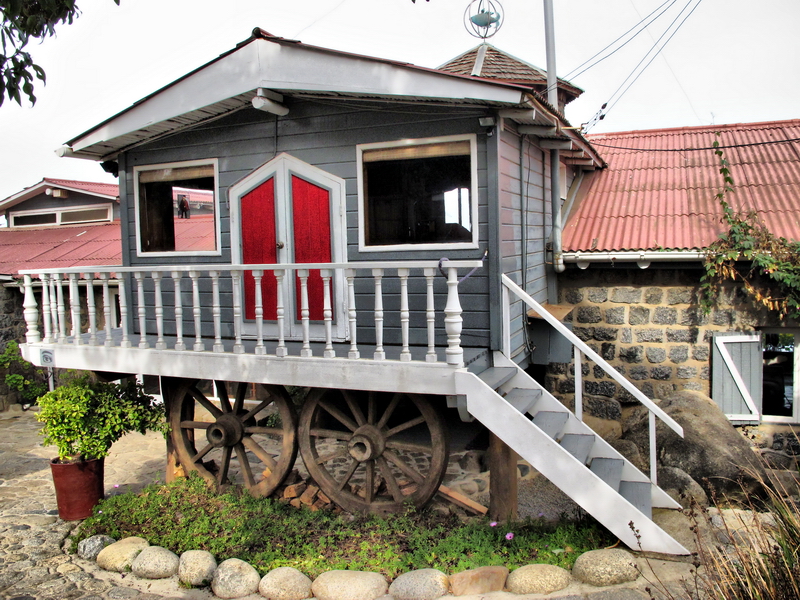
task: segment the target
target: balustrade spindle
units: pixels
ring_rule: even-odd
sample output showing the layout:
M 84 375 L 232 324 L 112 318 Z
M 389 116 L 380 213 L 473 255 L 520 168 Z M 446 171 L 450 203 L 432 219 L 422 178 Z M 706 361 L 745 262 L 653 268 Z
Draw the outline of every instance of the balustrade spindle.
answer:
M 98 341 L 97 336 L 97 330 L 96 307 L 94 295 L 93 273 L 83 274 L 86 281 L 85 285 L 87 298 L 87 308 L 89 332 L 89 337 L 88 344 L 91 346 L 96 346 Z
M 224 346 L 221 337 L 221 315 L 220 286 L 219 282 L 220 276 L 220 271 L 209 271 L 212 283 L 212 312 L 215 340 L 212 348 L 214 352 L 224 352 Z
M 155 345 L 155 349 L 160 350 L 164 350 L 167 346 L 164 337 L 164 319 L 163 300 L 161 283 L 162 277 L 162 273 L 155 270 L 152 274 L 152 278 L 154 283 L 155 310 L 157 333 L 157 340 Z
M 231 270 L 233 289 L 234 330 L 235 340 L 233 351 L 236 354 L 243 354 L 245 350 L 242 341 L 242 296 L 241 292 L 242 288 L 242 279 L 243 271 L 239 270 Z
M 57 296 L 56 287 L 59 277 L 58 273 L 49 274 L 49 280 L 50 312 L 52 328 L 52 336 L 53 342 L 59 342 L 59 324 L 57 304 Z
M 57 282 L 57 286 L 56 290 L 57 294 L 57 306 L 59 329 L 58 343 L 65 344 L 67 340 L 66 327 L 66 305 L 64 300 L 63 285 L 63 281 L 61 276 L 57 274 L 56 278 Z
M 356 273 L 355 269 L 345 269 L 345 275 L 347 282 L 347 302 L 349 326 L 350 343 L 350 348 L 348 355 L 348 359 L 360 359 L 360 353 L 357 346 L 357 315 L 355 295 L 354 280 Z
M 138 347 L 142 349 L 146 349 L 149 348 L 149 343 L 146 336 L 146 311 L 145 302 L 144 279 L 144 273 L 140 271 L 134 272 L 134 277 L 137 283 L 137 299 L 138 305 L 137 309 L 139 322 L 140 336 Z
M 73 337 L 73 343 L 80 346 L 82 342 L 80 329 L 81 325 L 79 289 L 78 279 L 80 275 L 77 273 L 70 273 L 69 278 L 70 302 L 72 325 L 71 333 Z
M 313 356 L 313 352 L 310 346 L 310 317 L 308 293 L 308 284 L 309 270 L 305 269 L 298 269 L 297 274 L 300 280 L 301 290 L 301 318 L 303 342 L 300 354 L 301 357 L 309 357 Z
M 252 275 L 254 279 L 255 307 L 255 316 L 257 340 L 254 352 L 257 355 L 264 355 L 266 352 L 263 339 L 263 303 L 262 288 L 263 270 L 253 270 Z
M 287 356 L 288 352 L 285 342 L 285 310 L 284 306 L 285 288 L 284 290 L 286 270 L 282 269 L 278 269 L 273 272 L 277 283 L 276 314 L 278 331 L 278 344 L 276 350 L 276 357 L 283 357 Z
M 400 314 L 401 332 L 402 348 L 400 356 L 400 360 L 404 362 L 411 361 L 411 354 L 409 348 L 409 324 L 410 318 L 408 296 L 408 283 L 409 269 L 403 268 L 396 270 L 400 279 L 400 289 L 401 293 L 400 302 Z
M 427 332 L 428 350 L 426 354 L 426 362 L 437 362 L 437 356 L 435 348 L 435 315 L 434 292 L 434 286 L 435 268 L 424 268 L 424 274 L 426 281 L 426 297 L 427 303 L 426 310 Z
M 575 405 L 574 412 L 575 416 L 581 421 L 583 420 L 582 414 L 583 410 L 582 394 L 583 390 L 582 377 L 582 351 L 576 346 L 573 347 L 574 360 L 575 382 L 574 401 Z
M 373 356 L 374 360 L 385 360 L 385 353 L 383 345 L 383 333 L 384 315 L 383 306 L 382 285 L 383 269 L 373 269 L 372 273 L 374 281 L 375 299 L 374 319 L 375 323 L 376 348 Z
M 332 323 L 333 313 L 331 305 L 331 278 L 334 272 L 329 269 L 321 269 L 320 273 L 323 283 L 323 312 L 326 340 L 326 344 L 323 353 L 323 358 L 334 358 L 336 355 L 332 345 Z
M 199 288 L 199 272 L 192 269 L 189 273 L 192 284 L 193 320 L 194 318 L 195 336 L 195 341 L 193 347 L 193 351 L 205 351 L 205 346 L 202 340 L 201 319 L 201 310 Z
M 120 347 L 125 348 L 131 348 L 131 342 L 129 337 L 128 314 L 128 308 L 125 278 L 125 276 L 117 278 L 118 283 L 120 310 L 120 323 L 122 330 L 122 337 Z
M 30 275 L 24 275 L 24 288 L 23 313 L 27 328 L 26 335 L 26 340 L 28 344 L 39 343 L 41 339 L 38 327 L 38 319 L 39 315 L 32 284 L 32 279 Z
M 183 338 L 183 317 L 182 294 L 181 286 L 182 274 L 180 271 L 172 271 L 171 276 L 173 281 L 174 293 L 174 309 L 176 332 L 176 341 L 173 349 L 180 351 L 186 350 L 186 345 Z
M 104 346 L 109 347 L 113 345 L 112 332 L 112 321 L 111 299 L 109 285 L 109 274 L 104 272 L 99 274 L 102 285 L 103 309 L 104 326 L 105 334 Z
M 463 350 L 460 345 L 460 337 L 463 324 L 461 315 L 462 313 L 458 292 L 458 285 L 457 270 L 454 266 L 447 269 L 448 279 L 447 283 L 448 287 L 447 301 L 445 308 L 445 329 L 447 334 L 448 344 L 446 351 L 447 363 L 454 366 L 463 367 Z
M 42 286 L 42 311 L 44 336 L 41 341 L 48 344 L 53 342 L 53 330 L 51 322 L 51 308 L 49 282 L 49 278 L 48 274 L 44 273 L 39 275 Z

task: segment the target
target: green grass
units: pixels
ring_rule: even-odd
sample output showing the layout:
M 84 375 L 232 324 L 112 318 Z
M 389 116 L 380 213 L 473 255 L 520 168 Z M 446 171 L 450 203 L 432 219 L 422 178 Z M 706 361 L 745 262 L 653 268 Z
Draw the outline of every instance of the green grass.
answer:
M 480 566 L 503 565 L 512 568 L 533 563 L 553 564 L 569 569 L 581 553 L 615 543 L 616 539 L 594 521 L 564 522 L 555 525 L 533 520 L 493 526 L 485 519 L 461 519 L 455 515 L 443 516 L 428 511 L 408 513 L 387 517 L 339 515 L 325 511 L 299 510 L 277 501 L 255 498 L 238 489 L 219 496 L 211 492 L 199 477 L 191 477 L 166 485 L 152 486 L 137 494 L 129 493 L 109 498 L 97 507 L 93 516 L 85 521 L 74 543 L 95 534 L 105 534 L 118 539 L 130 536 L 139 536 L 179 554 L 187 550 L 200 549 L 209 551 L 220 561 L 234 557 L 247 561 L 263 574 L 279 566 L 295 567 L 312 578 L 327 570 L 338 569 L 377 571 L 390 578 L 411 569 L 436 568 L 449 574 Z M 512 532 L 513 539 L 505 539 Z

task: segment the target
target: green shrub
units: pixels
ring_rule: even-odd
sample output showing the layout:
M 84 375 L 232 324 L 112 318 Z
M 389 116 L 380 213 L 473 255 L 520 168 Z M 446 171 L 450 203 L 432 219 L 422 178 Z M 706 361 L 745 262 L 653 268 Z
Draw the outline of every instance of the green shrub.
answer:
M 18 343 L 14 341 L 9 341 L 0 355 L 0 367 L 8 370 L 5 376 L 5 382 L 11 390 L 16 391 L 23 405 L 33 405 L 39 397 L 48 391 L 47 376 L 44 369 L 37 368 L 21 357 Z

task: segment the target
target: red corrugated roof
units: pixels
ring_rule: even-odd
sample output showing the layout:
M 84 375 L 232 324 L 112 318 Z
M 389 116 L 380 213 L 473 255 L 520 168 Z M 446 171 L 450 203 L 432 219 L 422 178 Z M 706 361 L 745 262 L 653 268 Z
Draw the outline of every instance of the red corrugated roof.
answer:
M 756 211 L 774 234 L 800 241 L 800 143 L 780 141 L 800 139 L 800 120 L 774 122 L 623 132 L 588 136 L 589 140 L 607 160 L 608 168 L 592 174 L 589 189 L 569 216 L 563 234 L 564 251 L 700 250 L 718 238 L 724 229 L 720 221 L 721 210 L 716 195 L 723 185 L 719 169 L 719 160 L 712 149 L 692 150 L 711 147 L 716 139 L 723 148 L 735 185 L 735 192 L 727 196 L 734 210 Z
M 74 189 L 82 190 L 90 193 L 116 197 L 119 195 L 119 186 L 116 184 L 70 180 L 50 178 L 44 178 L 43 181 L 55 186 L 59 186 Z

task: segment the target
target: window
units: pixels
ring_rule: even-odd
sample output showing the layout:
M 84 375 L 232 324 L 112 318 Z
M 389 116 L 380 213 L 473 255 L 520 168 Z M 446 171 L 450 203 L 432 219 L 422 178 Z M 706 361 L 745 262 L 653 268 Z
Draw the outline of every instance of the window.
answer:
M 137 247 L 139 254 L 155 255 L 161 253 L 180 253 L 194 255 L 219 254 L 219 218 L 217 206 L 217 161 L 192 161 L 182 163 L 135 168 L 135 189 L 136 217 L 138 234 Z
M 762 412 L 765 420 L 794 422 L 798 422 L 797 402 L 794 381 L 800 367 L 800 361 L 798 355 L 795 351 L 797 339 L 800 334 L 793 331 L 786 331 L 768 330 L 762 335 L 763 345 L 763 377 Z
M 360 250 L 381 251 L 404 249 L 477 248 L 477 188 L 476 137 L 471 135 L 363 145 L 358 147 L 359 172 L 359 204 Z
M 35 211 L 19 211 L 10 213 L 10 227 L 25 227 L 47 225 L 56 225 L 111 221 L 113 213 L 111 204 L 103 204 L 94 206 L 74 207 L 67 209 L 54 209 Z

